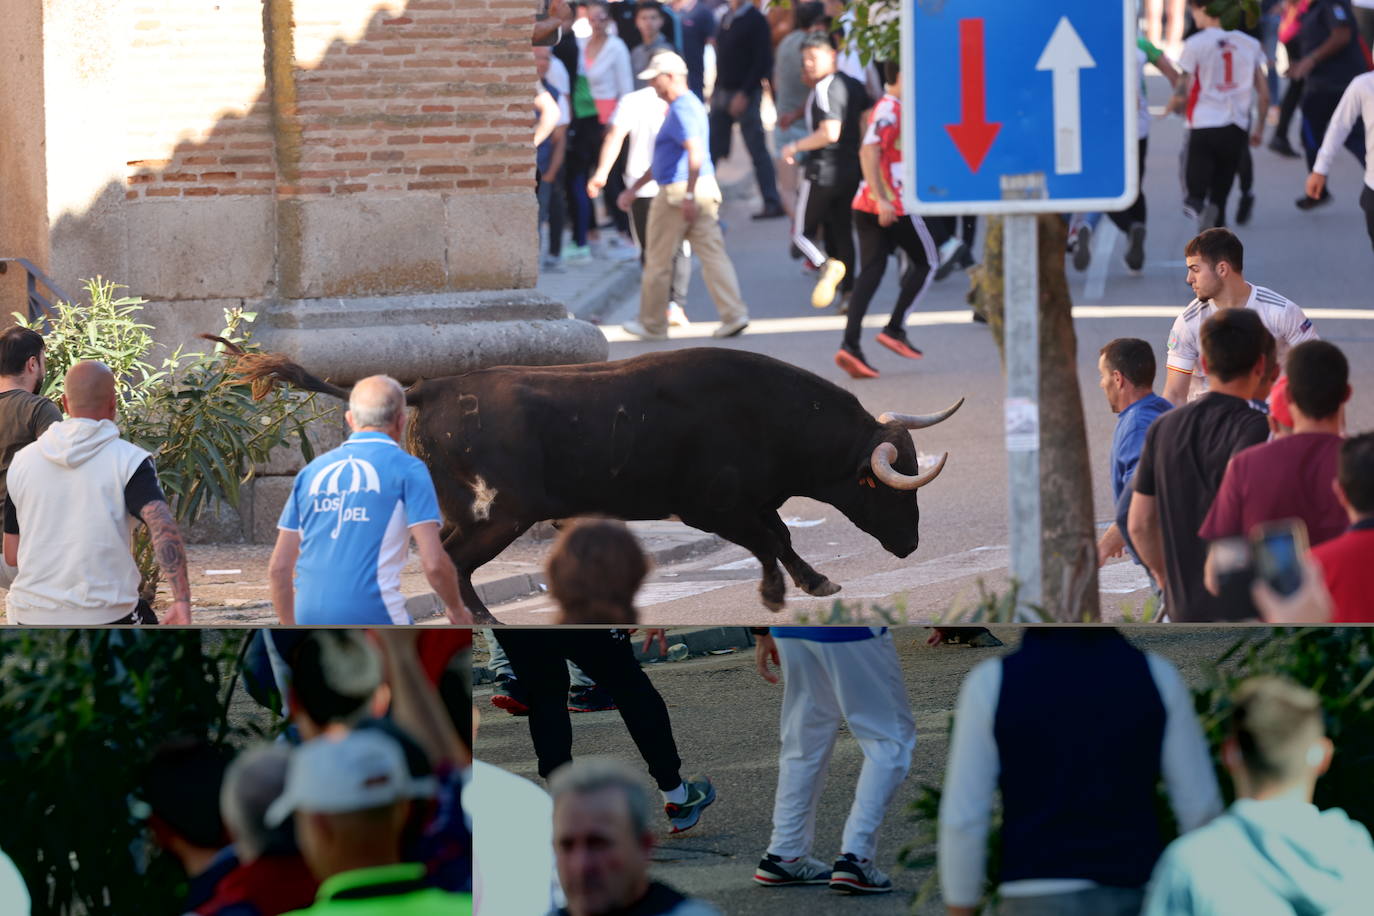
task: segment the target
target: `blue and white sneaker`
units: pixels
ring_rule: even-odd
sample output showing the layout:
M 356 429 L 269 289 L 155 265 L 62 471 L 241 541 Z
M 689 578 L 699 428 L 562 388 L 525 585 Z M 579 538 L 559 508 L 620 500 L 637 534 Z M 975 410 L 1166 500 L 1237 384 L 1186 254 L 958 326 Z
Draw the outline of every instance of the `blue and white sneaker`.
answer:
M 681 803 L 666 803 L 664 809 L 671 826 L 670 833 L 675 834 L 683 832 L 695 826 L 698 822 L 704 809 L 714 802 L 717 793 L 709 779 L 686 781 L 687 799 Z

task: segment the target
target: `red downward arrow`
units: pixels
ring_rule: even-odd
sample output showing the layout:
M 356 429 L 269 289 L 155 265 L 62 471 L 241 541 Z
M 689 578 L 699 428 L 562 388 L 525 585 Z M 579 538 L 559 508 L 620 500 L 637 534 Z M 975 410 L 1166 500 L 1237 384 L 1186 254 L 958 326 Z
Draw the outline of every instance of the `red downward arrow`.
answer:
M 976 174 L 1002 126 L 999 122 L 990 123 L 986 122 L 986 106 L 984 20 L 980 18 L 959 20 L 960 32 L 962 122 L 945 125 L 954 143 L 971 171 Z

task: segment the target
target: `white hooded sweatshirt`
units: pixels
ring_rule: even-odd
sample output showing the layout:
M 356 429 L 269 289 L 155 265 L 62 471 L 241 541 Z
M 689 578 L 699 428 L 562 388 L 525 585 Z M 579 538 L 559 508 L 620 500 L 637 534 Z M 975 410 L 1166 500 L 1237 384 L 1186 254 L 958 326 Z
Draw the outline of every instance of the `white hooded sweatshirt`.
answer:
M 119 438 L 118 426 L 108 420 L 69 418 L 51 425 L 38 439 L 15 454 L 9 473 L 9 493 L 20 527 L 18 572 L 6 600 L 12 624 L 92 626 L 114 622 L 134 611 L 138 601 L 139 572 L 131 554 L 132 530 L 137 520 L 127 513 L 124 488 L 150 453 Z

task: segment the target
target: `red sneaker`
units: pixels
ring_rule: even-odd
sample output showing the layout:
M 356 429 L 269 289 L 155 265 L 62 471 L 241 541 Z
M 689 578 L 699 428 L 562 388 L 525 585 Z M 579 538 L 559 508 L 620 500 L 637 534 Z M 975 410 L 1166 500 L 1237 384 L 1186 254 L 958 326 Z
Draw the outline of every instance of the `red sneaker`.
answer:
M 922 351 L 912 346 L 906 338 L 904 333 L 900 336 L 893 335 L 886 331 L 882 331 L 877 336 L 877 342 L 901 356 L 910 359 L 919 359 L 923 357 Z
M 879 377 L 879 372 L 873 368 L 863 359 L 862 354 L 853 352 L 843 347 L 836 354 L 834 360 L 837 365 L 852 377 L 858 379 Z

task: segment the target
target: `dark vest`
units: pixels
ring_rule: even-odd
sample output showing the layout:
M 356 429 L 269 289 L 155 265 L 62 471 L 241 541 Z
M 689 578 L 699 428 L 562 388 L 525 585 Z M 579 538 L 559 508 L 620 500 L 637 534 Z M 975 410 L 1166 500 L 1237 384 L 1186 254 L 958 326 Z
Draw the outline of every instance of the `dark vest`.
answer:
M 1001 687 L 994 726 L 999 755 L 1003 811 L 1001 881 L 1080 878 L 1115 887 L 1144 886 L 1162 849 L 1155 803 L 1166 714 L 1145 655 L 1114 630 L 1026 628 L 1021 648 L 1003 660 Z

